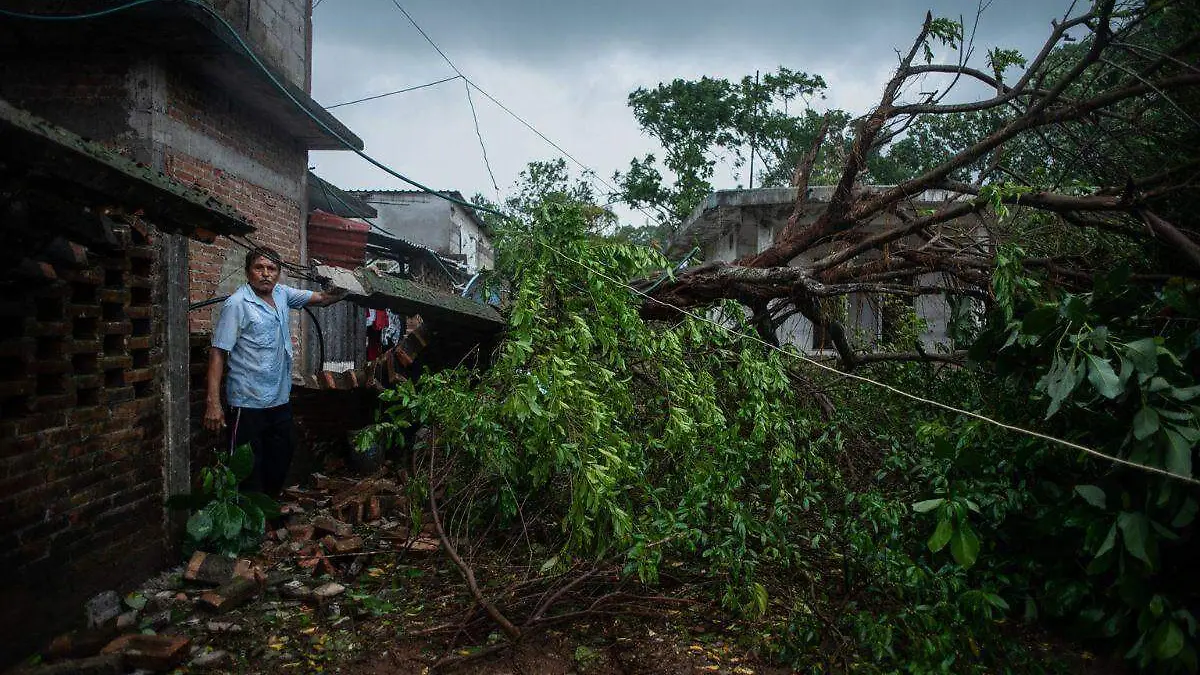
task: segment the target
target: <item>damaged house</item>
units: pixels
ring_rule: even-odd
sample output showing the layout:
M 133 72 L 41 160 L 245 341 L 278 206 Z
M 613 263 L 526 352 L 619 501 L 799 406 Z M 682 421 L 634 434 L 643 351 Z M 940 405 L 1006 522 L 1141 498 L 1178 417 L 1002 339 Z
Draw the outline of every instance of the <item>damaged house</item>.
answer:
M 714 192 L 694 210 L 672 239 L 667 252 L 676 260 L 695 250 L 694 260 L 706 262 L 729 262 L 766 250 L 786 225 L 796 203 L 796 187 L 726 190 Z M 886 298 L 867 293 L 852 293 L 848 297 L 833 299 L 840 305 L 826 310 L 840 319 L 851 338 L 865 344 L 894 341 L 902 332 L 907 318 L 914 313 L 924 323 L 918 338 L 921 349 L 932 351 L 952 344 L 951 326 L 955 313 L 951 300 L 945 294 L 917 296 L 904 301 L 894 297 Z M 809 353 L 833 354 L 833 345 L 828 327 L 814 324 L 798 312 L 780 320 L 776 332 L 780 343 L 791 344 Z M 954 238 L 971 246 L 985 246 L 987 226 L 983 216 L 970 215 L 940 225 L 938 236 Z M 812 186 L 806 195 L 808 207 L 801 216 L 801 223 L 815 222 L 823 205 L 829 201 L 833 188 L 829 186 Z M 945 190 L 928 190 L 912 198 L 909 208 L 920 210 L 936 208 L 962 196 Z M 791 262 L 793 266 L 817 260 L 826 255 L 837 242 L 814 248 Z M 883 214 L 870 224 L 873 229 L 882 230 L 900 223 L 898 214 Z M 913 280 L 918 285 L 937 285 L 945 281 L 940 273 L 928 273 Z M 867 190 L 879 190 L 882 186 L 868 186 Z
M 306 177 L 308 149 L 362 148 L 362 142 L 310 98 L 311 8 L 307 0 L 221 0 L 212 4 L 152 2 L 78 20 L 53 20 L 0 14 L 0 99 L 6 100 L 0 153 L 6 264 L 3 338 L 0 342 L 1 548 L 7 564 L 0 633 L 21 638 L 4 640 L 0 663 L 8 662 L 53 631 L 80 622 L 82 601 L 99 590 L 118 589 L 162 565 L 175 535 L 162 505 L 164 496 L 188 490 L 195 462 L 206 461 L 214 440 L 199 428 L 213 306 L 188 311 L 188 305 L 228 293 L 241 283 L 245 246 L 271 245 L 289 262 L 306 264 Z M 80 12 L 115 7 L 113 2 L 47 3 L 19 0 L 3 2 L 4 10 L 35 14 Z

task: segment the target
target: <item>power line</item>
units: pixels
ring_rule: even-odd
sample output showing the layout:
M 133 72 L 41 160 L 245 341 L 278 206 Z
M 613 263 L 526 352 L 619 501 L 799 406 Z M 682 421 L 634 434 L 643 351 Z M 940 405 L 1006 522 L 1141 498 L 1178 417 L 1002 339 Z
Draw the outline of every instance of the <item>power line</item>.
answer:
M 483 161 L 488 173 L 498 198 L 499 198 L 499 189 L 489 161 L 485 144 L 480 131 L 479 123 L 472 97 L 470 86 L 464 78 L 464 88 L 472 117 L 475 131 L 480 145 Z
M 378 99 L 429 87 L 461 78 L 461 74 L 431 82 L 384 93 L 370 96 L 358 99 L 325 106 L 326 111 L 336 108 Z
M 522 117 L 518 115 L 496 98 L 480 87 L 460 70 L 433 39 L 422 28 L 397 0 L 391 0 L 392 3 L 418 32 L 442 58 L 452 70 L 460 76 L 469 87 L 473 88 L 552 147 L 561 154 L 583 170 L 585 177 L 590 176 L 613 194 L 620 192 L 615 186 L 608 182 L 592 169 L 580 161 Z M 646 216 L 661 225 L 664 219 L 662 214 L 657 218 L 642 207 L 635 207 Z

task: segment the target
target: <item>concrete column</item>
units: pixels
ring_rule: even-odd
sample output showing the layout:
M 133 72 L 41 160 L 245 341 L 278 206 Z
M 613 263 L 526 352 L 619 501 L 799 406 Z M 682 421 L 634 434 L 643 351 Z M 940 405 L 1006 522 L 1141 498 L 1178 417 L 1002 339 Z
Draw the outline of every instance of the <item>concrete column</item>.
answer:
M 165 302 L 165 374 L 163 386 L 164 436 L 164 492 L 167 497 L 190 491 L 190 464 L 189 345 L 188 307 L 189 303 L 188 286 L 189 249 L 187 238 L 181 235 L 161 234 L 159 239 Z M 172 522 L 172 512 L 168 511 L 166 518 L 168 533 L 179 525 Z
M 163 495 L 167 497 L 188 492 L 191 484 L 190 453 L 189 361 L 190 353 L 188 320 L 189 244 L 184 235 L 158 233 L 158 250 L 160 263 L 159 296 L 163 301 L 164 349 L 161 408 L 164 428 L 163 469 Z M 166 78 L 162 63 L 154 58 L 147 58 L 133 65 L 128 78 L 130 109 L 129 125 L 136 137 L 135 152 L 139 160 L 159 171 L 165 169 L 164 116 L 167 94 Z M 181 512 L 164 509 L 163 524 L 168 549 L 177 540 L 185 519 Z

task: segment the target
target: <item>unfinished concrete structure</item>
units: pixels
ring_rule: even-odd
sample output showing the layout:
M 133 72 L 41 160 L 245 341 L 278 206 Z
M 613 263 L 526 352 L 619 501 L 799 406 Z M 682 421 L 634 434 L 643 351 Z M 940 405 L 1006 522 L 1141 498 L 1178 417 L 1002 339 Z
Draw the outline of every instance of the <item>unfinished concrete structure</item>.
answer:
M 494 254 L 487 226 L 472 210 L 425 192 L 398 190 L 361 190 L 352 192 L 379 212 L 375 222 L 381 235 L 429 249 L 436 253 L 461 260 L 468 274 L 493 268 Z M 456 190 L 441 193 L 462 201 L 464 196 Z
M 171 543 L 170 522 L 163 509 L 164 497 L 188 489 L 188 456 L 168 440 L 179 423 L 170 390 L 187 368 L 186 307 L 168 305 L 165 298 L 184 296 L 176 242 L 252 232 L 253 228 L 234 210 L 195 190 L 0 101 L 0 193 L 5 196 L 0 212 L 0 327 L 0 558 L 6 571 L 0 614 L 0 665 L 38 648 L 48 632 L 77 622 L 82 616 L 82 601 L 99 590 L 128 586 L 161 566 Z
M 697 207 L 673 237 L 668 249 L 668 256 L 682 257 L 695 247 L 699 248 L 699 260 L 730 262 L 762 251 L 769 247 L 788 221 L 797 199 L 797 189 L 793 187 L 728 190 L 714 192 Z M 843 318 L 845 328 L 858 343 L 865 346 L 890 341 L 911 309 L 924 323 L 924 330 L 919 336 L 923 349 L 932 350 L 950 345 L 949 323 L 951 318 L 951 304 L 945 295 L 923 295 L 905 303 L 896 298 L 884 299 L 871 294 L 855 293 L 846 297 L 832 313 Z M 832 354 L 833 348 L 826 330 L 797 313 L 784 320 L 777 330 L 779 341 L 811 353 Z M 814 223 L 833 192 L 832 186 L 816 186 L 808 189 L 802 223 Z M 960 197 L 957 193 L 931 189 L 915 197 L 911 205 L 918 210 L 935 208 Z M 973 233 L 982 242 L 985 223 L 974 216 L 941 224 L 941 231 Z M 819 259 L 838 244 L 834 242 L 813 248 L 789 263 L 796 266 Z M 878 231 L 899 224 L 899 216 L 886 213 L 872 221 L 871 228 Z M 941 273 L 921 275 L 915 281 L 919 286 L 941 282 Z M 877 190 L 887 186 L 870 186 L 863 189 Z

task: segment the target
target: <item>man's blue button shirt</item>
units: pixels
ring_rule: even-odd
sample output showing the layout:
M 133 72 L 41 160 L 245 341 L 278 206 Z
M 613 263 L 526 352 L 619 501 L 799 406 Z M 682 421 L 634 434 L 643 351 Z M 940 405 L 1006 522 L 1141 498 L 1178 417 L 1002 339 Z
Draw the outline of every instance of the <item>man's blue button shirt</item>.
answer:
M 275 307 L 258 297 L 248 284 L 243 284 L 225 301 L 212 337 L 212 346 L 228 352 L 227 400 L 232 407 L 269 408 L 287 403 L 290 395 L 293 347 L 291 342 L 288 309 L 301 309 L 309 300 L 314 292 L 276 284 L 272 296 Z

